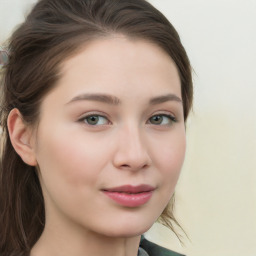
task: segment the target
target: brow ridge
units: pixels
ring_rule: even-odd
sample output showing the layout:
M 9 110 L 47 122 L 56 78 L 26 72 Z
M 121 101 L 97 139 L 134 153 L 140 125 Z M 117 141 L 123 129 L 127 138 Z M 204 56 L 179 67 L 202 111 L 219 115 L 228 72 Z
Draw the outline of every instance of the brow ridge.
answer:
M 118 105 L 120 104 L 120 100 L 117 97 L 110 95 L 98 93 L 94 94 L 95 93 L 85 93 L 87 94 L 82 94 L 75 97 L 71 99 L 72 100 L 68 102 L 68 104 L 73 102 L 86 100 L 91 101 L 96 101 L 108 104 L 114 105 Z
M 166 94 L 168 95 L 163 95 L 155 97 L 151 99 L 150 99 L 149 103 L 153 105 L 159 104 L 169 101 L 175 101 L 181 103 L 182 103 L 182 99 L 177 96 L 178 95 L 172 94 Z
M 120 99 L 115 96 L 106 94 L 98 93 L 87 93 L 83 94 L 76 96 L 70 100 L 67 104 L 78 101 L 88 100 L 89 101 L 96 101 L 112 105 L 118 105 L 121 103 Z M 182 103 L 182 101 L 177 95 L 173 94 L 166 94 L 168 95 L 163 95 L 152 98 L 149 100 L 149 104 L 152 105 L 160 104 L 169 101 L 175 101 L 181 103 Z

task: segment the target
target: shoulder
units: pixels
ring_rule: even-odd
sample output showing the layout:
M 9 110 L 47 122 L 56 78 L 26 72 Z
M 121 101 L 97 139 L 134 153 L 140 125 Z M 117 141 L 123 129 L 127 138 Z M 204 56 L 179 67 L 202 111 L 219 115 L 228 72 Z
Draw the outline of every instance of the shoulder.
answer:
M 142 248 L 147 252 L 149 256 L 184 256 L 184 255 L 177 253 L 173 251 L 169 250 L 154 243 L 149 241 L 143 237 L 141 238 L 140 247 Z

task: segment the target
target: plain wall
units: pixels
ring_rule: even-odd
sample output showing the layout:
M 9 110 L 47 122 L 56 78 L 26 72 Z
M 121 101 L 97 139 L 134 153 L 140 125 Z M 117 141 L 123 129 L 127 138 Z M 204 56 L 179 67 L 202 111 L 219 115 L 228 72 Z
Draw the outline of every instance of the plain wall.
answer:
M 169 19 L 180 33 L 181 39 L 187 51 L 194 69 L 194 81 L 195 89 L 194 110 L 187 123 L 187 137 L 188 141 L 187 156 L 179 183 L 176 192 L 176 215 L 180 223 L 187 232 L 191 242 L 185 239 L 185 248 L 181 247 L 178 242 L 171 241 L 167 232 L 163 235 L 153 232 L 147 234 L 151 239 L 192 256 L 227 256 L 256 255 L 256 75 L 256 0 L 192 0 L 151 0 L 150 2 L 160 9 Z
M 187 123 L 187 155 L 182 173 L 176 191 L 176 217 L 190 238 L 183 237 L 184 245 L 183 247 L 176 237 L 168 230 L 156 225 L 146 234 L 148 238 L 164 246 L 191 256 L 249 256 L 256 255 L 256 107 L 256 0 L 150 0 L 150 2 L 162 11 L 172 23 L 178 31 L 189 56 L 194 70 L 194 109 Z M 33 0 L 0 0 L 0 43 L 4 42 L 12 30 L 23 18 Z

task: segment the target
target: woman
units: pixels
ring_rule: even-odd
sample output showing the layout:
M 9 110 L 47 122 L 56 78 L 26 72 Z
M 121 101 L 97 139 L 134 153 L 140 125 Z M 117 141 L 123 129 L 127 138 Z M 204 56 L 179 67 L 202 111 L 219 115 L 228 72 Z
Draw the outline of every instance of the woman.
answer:
M 190 64 L 177 32 L 162 14 L 144 0 L 40 0 L 24 22 L 11 37 L 9 48 L 10 52 L 9 62 L 4 71 L 1 121 L 4 132 L 4 141 L 1 166 L 1 211 L 0 228 L 1 232 L 0 255 L 62 256 L 91 255 L 178 255 L 140 238 L 157 219 L 172 228 L 173 215 L 169 204 L 183 163 L 185 151 L 185 122 L 192 104 L 192 85 Z

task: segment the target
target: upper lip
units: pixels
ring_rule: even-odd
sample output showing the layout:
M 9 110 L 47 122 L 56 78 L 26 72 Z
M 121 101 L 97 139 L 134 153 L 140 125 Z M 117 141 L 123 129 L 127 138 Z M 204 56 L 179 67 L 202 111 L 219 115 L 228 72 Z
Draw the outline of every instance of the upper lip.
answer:
M 154 190 L 156 189 L 152 186 L 145 184 L 141 184 L 143 185 L 132 186 L 134 185 L 124 185 L 116 187 L 111 188 L 103 189 L 103 191 L 112 192 L 130 193 L 136 193 L 149 192 Z

